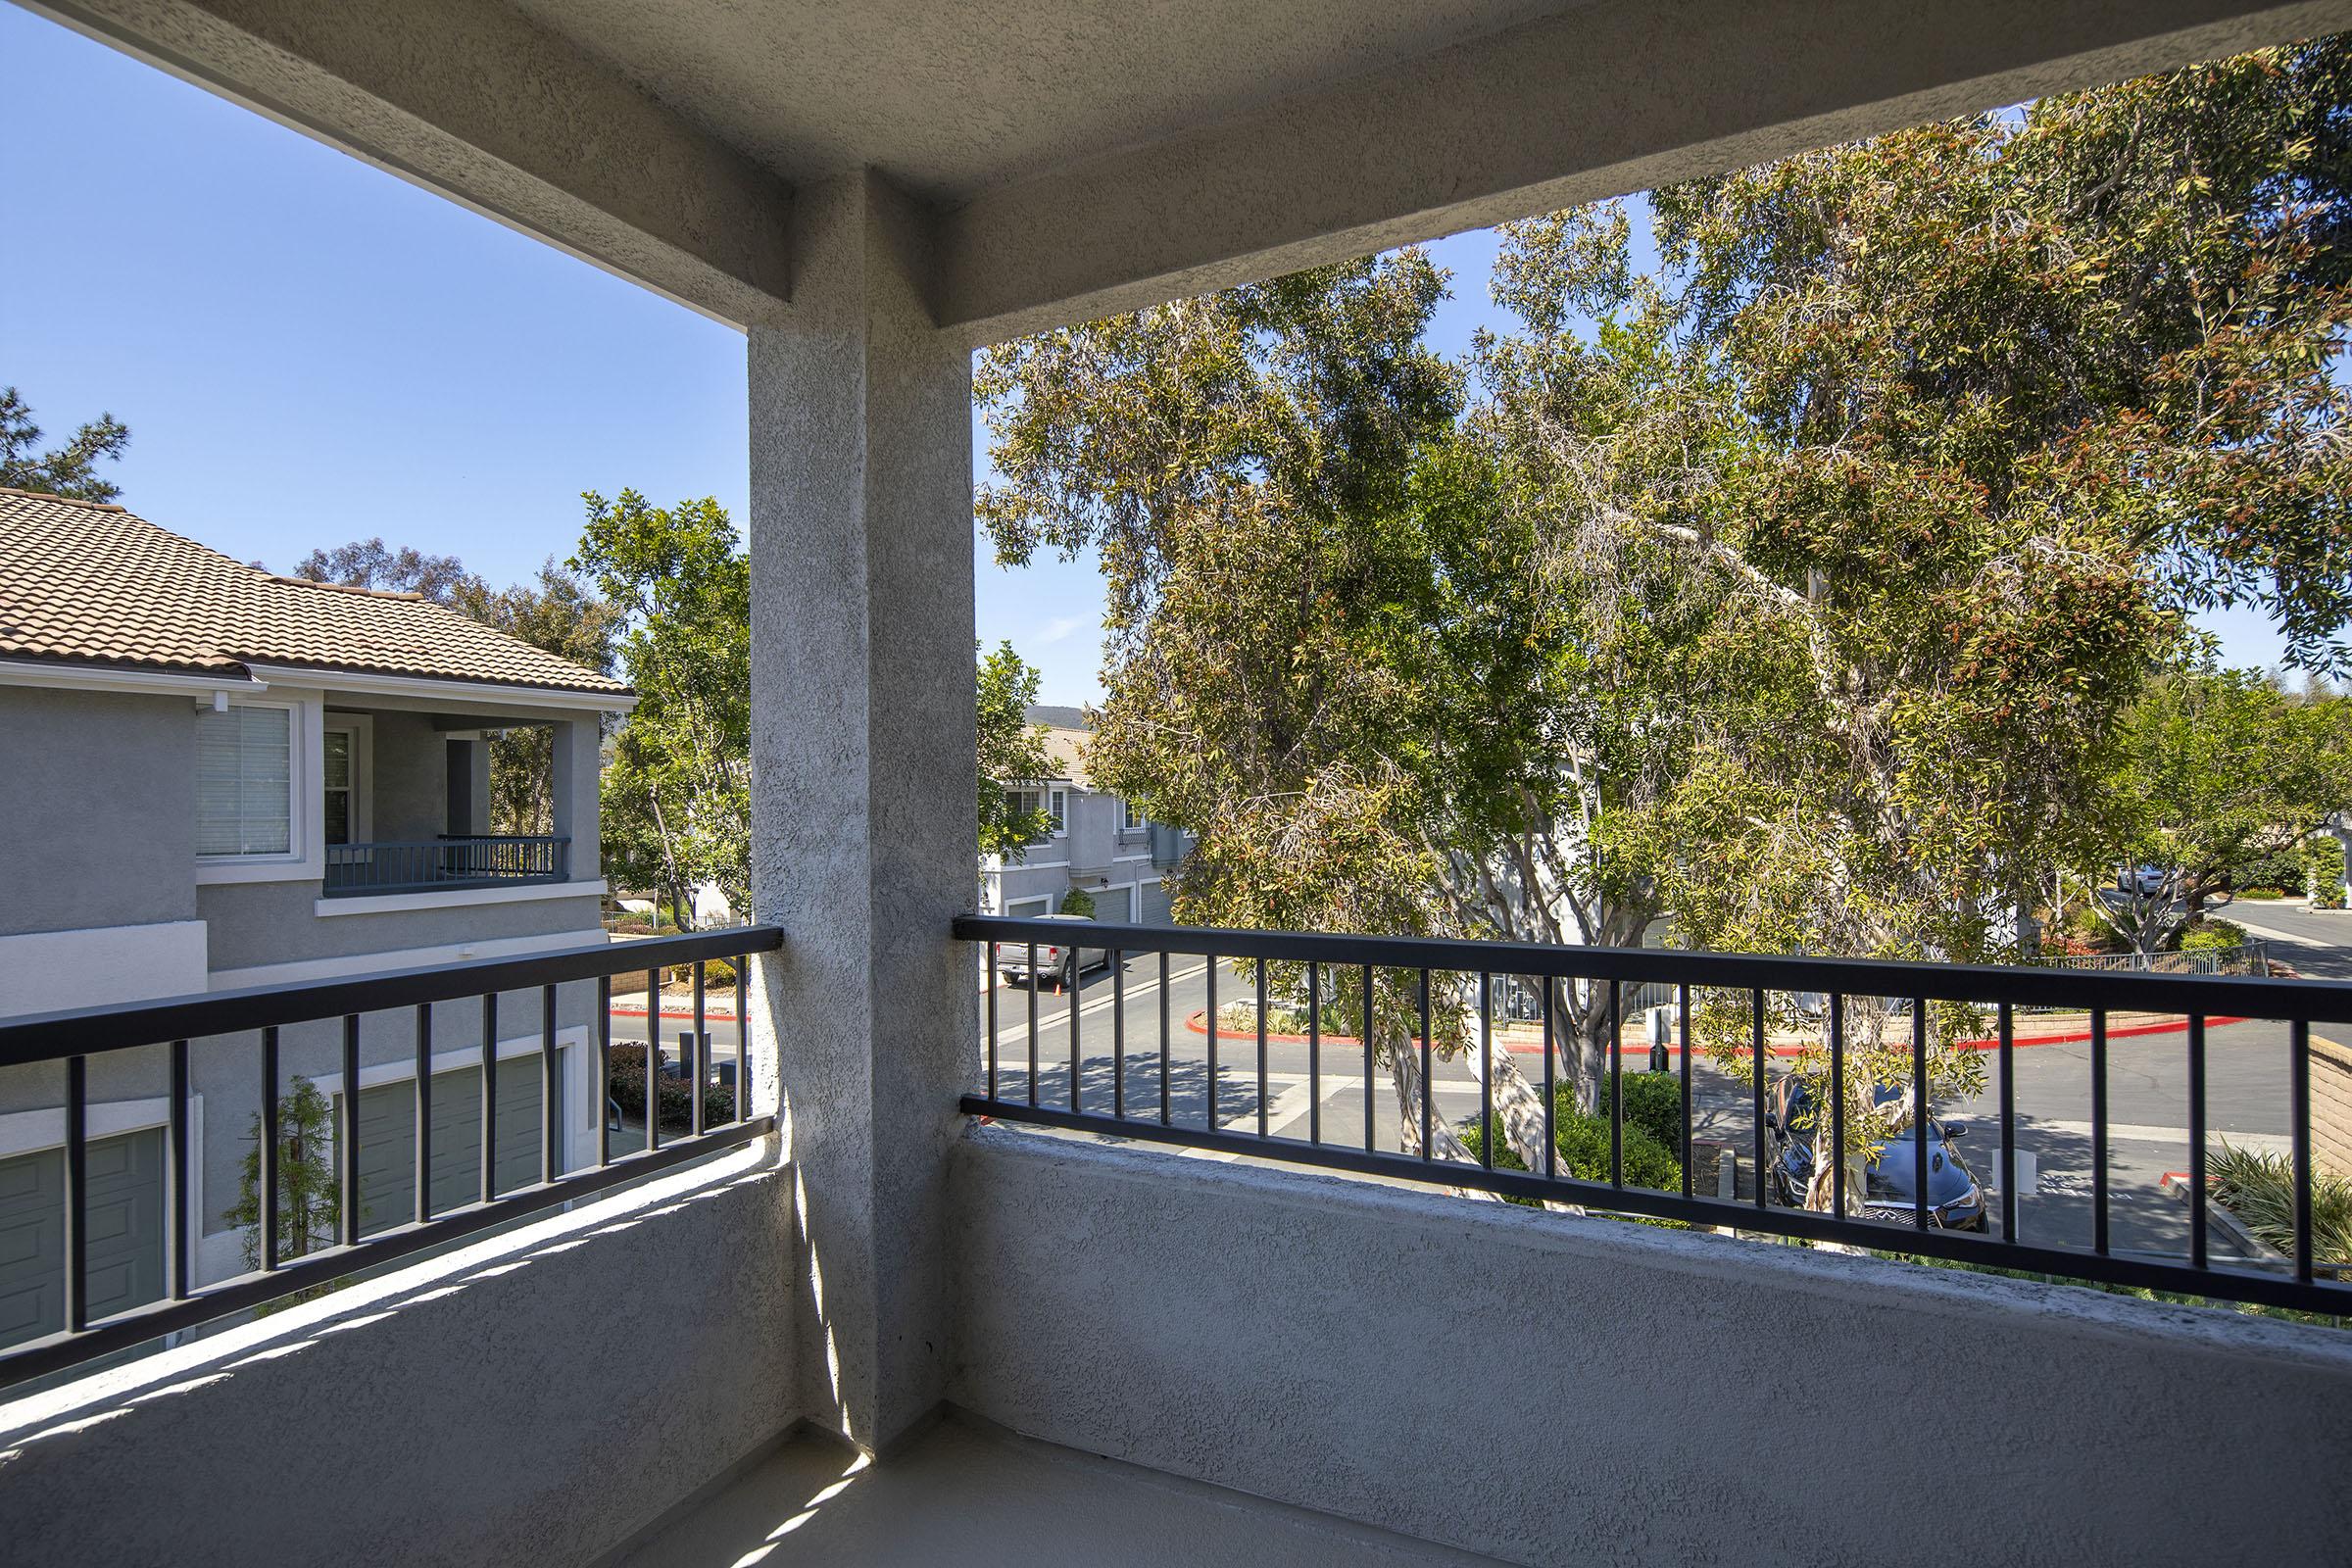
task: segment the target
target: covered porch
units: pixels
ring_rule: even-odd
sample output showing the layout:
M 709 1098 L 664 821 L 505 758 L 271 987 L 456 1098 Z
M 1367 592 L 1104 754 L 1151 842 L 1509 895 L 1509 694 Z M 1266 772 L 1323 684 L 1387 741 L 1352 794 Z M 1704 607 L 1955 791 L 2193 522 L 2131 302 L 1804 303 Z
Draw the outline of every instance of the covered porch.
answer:
M 754 929 L 684 939 L 660 961 L 746 963 L 737 1097 L 662 1147 L 541 1174 L 440 1214 L 420 1179 L 415 1223 L 104 1321 L 69 1282 L 66 1332 L 29 1348 L 0 1420 L 0 1534 L 29 1560 L 731 1564 L 835 1561 L 1845 1561 L 1916 1553 L 1923 1538 L 1984 1560 L 2324 1560 L 2351 1539 L 2352 1348 L 2316 1329 L 1862 1252 L 1871 1249 L 2140 1289 L 2340 1311 L 2309 1256 L 2227 1280 L 2204 1251 L 2149 1265 L 2096 1247 L 2000 1260 L 1914 1216 L 1825 1215 L 1690 1191 L 1474 1165 L 1439 1175 L 1399 1152 L 1271 1133 L 1265 1048 L 1220 1061 L 1209 991 L 1204 1117 L 1178 1131 L 1144 1040 L 1004 1032 L 973 982 L 987 945 L 1034 928 L 974 917 L 972 350 L 1011 336 L 1869 133 L 2352 25 L 2346 0 L 1967 5 L 1455 3 L 1436 7 L 1019 5 L 992 12 L 431 0 L 340 10 L 288 0 L 42 0 L 42 12 L 745 330 L 750 399 Z M 1680 971 L 1609 949 L 1492 954 L 1304 933 L 1149 933 L 1104 932 L 1141 954 L 1475 975 L 2119 1007 L 2135 977 L 1723 966 Z M 85 1059 L 250 1029 L 273 1084 L 277 1028 L 493 998 L 557 991 L 608 982 L 623 958 L 587 949 L 393 976 L 379 990 L 287 987 L 0 1026 L 0 1063 L 63 1062 L 72 1150 Z M 2352 1015 L 2325 984 L 2169 977 L 2145 1004 L 2299 1027 Z M 515 844 L 420 833 L 413 879 L 567 876 L 562 829 Z M 2221 1507 L 2179 1475 L 2193 1452 L 2227 1452 L 2263 1486 L 2260 1507 Z M 194 1325 L 331 1279 L 344 1288 L 199 1337 Z M 1541 1204 L 1673 1219 L 1672 1231 Z M 1826 1437 L 1784 1455 L 1785 1421 Z M 1453 1185 L 1528 1201 L 1463 1202 Z

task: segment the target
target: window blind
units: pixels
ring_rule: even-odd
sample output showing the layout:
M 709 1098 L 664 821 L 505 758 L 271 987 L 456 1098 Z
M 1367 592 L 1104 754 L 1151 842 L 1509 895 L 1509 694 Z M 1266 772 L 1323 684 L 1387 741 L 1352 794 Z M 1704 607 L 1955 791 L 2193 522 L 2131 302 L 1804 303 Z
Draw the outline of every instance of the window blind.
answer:
M 203 711 L 198 715 L 197 848 L 199 855 L 215 856 L 285 854 L 291 850 L 291 711 L 280 708 L 233 707 L 224 711 Z

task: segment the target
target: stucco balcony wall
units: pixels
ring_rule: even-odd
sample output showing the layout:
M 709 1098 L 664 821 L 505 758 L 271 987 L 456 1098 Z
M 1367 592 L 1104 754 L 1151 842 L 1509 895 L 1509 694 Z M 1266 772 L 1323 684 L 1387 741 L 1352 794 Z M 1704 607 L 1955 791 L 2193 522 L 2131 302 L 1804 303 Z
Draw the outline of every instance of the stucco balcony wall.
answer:
M 2339 1482 L 2352 1443 L 2352 1335 L 2214 1310 L 1597 1218 L 1577 1218 L 1445 1195 L 980 1127 L 959 1142 L 953 1166 L 960 1293 L 951 1399 L 1026 1436 L 1519 1563 L 1904 1561 L 1950 1548 L 1969 1561 L 2095 1564 L 2336 1561 L 2352 1535 L 2352 1495 Z

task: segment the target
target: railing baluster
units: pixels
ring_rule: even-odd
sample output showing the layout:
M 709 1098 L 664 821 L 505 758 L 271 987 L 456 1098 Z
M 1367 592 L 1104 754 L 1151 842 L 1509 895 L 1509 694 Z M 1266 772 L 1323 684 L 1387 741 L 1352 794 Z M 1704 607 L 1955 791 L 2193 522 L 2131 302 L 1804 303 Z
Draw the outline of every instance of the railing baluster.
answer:
M 655 1151 L 661 1147 L 660 1101 L 662 1059 L 660 1040 L 662 1015 L 660 968 L 648 970 L 645 1101 L 646 1150 Z
M 496 993 L 486 993 L 481 997 L 480 1135 L 478 1146 L 479 1159 L 479 1201 L 489 1203 L 496 1196 L 497 1149 L 497 1047 L 498 1009 Z
M 186 1300 L 190 1292 L 191 1254 L 189 1222 L 190 1193 L 188 1174 L 191 1161 L 189 1042 L 183 1037 L 170 1043 L 171 1099 L 167 1142 L 167 1277 L 169 1293 L 173 1300 Z
M 1164 949 L 1159 956 L 1158 1020 L 1159 1026 L 1158 1077 L 1159 1124 L 1164 1127 L 1171 1125 L 1170 1061 L 1171 1043 L 1170 1028 L 1171 956 Z
M 1027 945 L 1027 965 L 1026 974 L 1028 997 L 1027 1039 L 1027 1102 L 1033 1106 L 1039 1103 L 1039 1021 L 1038 944 L 1031 940 Z
M 2294 1199 L 2294 1232 L 2293 1262 L 2297 1283 L 2310 1284 L 2314 1277 L 2312 1204 L 2313 1163 L 2310 1129 L 2310 1033 L 2308 1020 L 2299 1018 L 2290 1021 L 2290 1103 Z
M 1360 1044 L 1363 1061 L 1362 1097 L 1363 1106 L 1363 1146 L 1368 1152 L 1374 1149 L 1376 1140 L 1375 1112 L 1374 978 L 1372 965 L 1364 964 L 1362 970 L 1363 994 L 1363 1014 L 1360 1029 Z
M 1692 1100 L 1692 1052 L 1690 996 L 1689 984 L 1677 984 L 1678 1021 L 1678 1060 L 1682 1108 L 1682 1197 L 1692 1197 L 1691 1165 L 1693 1161 L 1692 1129 L 1694 1110 Z
M 704 1089 L 710 1071 L 706 1059 L 707 1028 L 707 977 L 705 960 L 697 959 L 693 966 L 693 1043 L 691 1063 L 689 1069 L 692 1086 L 690 1127 L 692 1136 L 701 1137 L 706 1130 L 706 1115 L 704 1103 Z
M 595 1044 L 597 1055 L 596 1092 L 594 1109 L 597 1132 L 597 1157 L 600 1168 L 611 1165 L 611 1050 L 612 978 L 609 974 L 598 977 L 597 985 Z
M 561 1125 L 559 1114 L 559 1080 L 557 1070 L 558 1035 L 558 997 L 556 985 L 549 984 L 542 987 L 541 1028 L 542 1040 L 541 1065 L 542 1075 L 541 1182 L 553 1183 L 563 1171 L 564 1165 L 560 1153 Z
M 1999 1102 L 2001 1152 L 2000 1190 L 2002 1195 L 2002 1239 L 2005 1244 L 2017 1242 L 2019 1194 L 2015 1191 L 2017 1166 L 2015 1140 L 2014 1073 L 2014 1011 L 2012 1004 L 2003 1001 L 1997 1006 L 1997 1048 L 2001 1085 Z
M 986 1075 L 987 1099 L 994 1101 L 1000 1098 L 1000 1032 L 998 998 L 999 978 L 996 942 L 985 943 L 985 1004 L 987 1028 L 987 1060 Z M 739 1072 L 737 1115 L 741 1115 Z M 739 1040 L 744 1020 L 738 1018 Z
M 1914 1221 L 1916 1229 L 1925 1230 L 1930 1225 L 1927 1193 L 1928 1157 L 1928 1118 L 1926 1060 L 1928 1035 L 1926 998 L 1915 997 L 1911 999 L 1912 1020 L 1912 1097 L 1914 1171 Z
M 1751 993 L 1751 1071 L 1755 1191 L 1752 1201 L 1758 1210 L 1768 1206 L 1768 1185 L 1765 1179 L 1768 1159 L 1768 1143 L 1765 1117 L 1767 1038 L 1765 1023 L 1765 993 L 1760 987 Z
M 1320 963 L 1308 963 L 1307 968 L 1307 985 L 1310 1101 L 1310 1144 L 1321 1145 L 1320 1024 Z
M 279 1098 L 278 1094 L 279 1033 L 277 1026 L 268 1026 L 262 1031 L 261 1054 L 260 1172 L 258 1214 L 262 1232 L 261 1266 L 266 1273 L 277 1269 L 279 1253 Z
M 1623 1188 L 1623 1142 L 1621 988 L 1618 980 L 1612 979 L 1607 982 L 1606 1043 L 1608 1079 L 1610 1090 L 1610 1182 L 1612 1187 Z
M 1546 1178 L 1556 1177 L 1556 1105 L 1554 1011 L 1553 981 L 1549 976 L 1541 977 L 1542 989 L 1541 1012 L 1544 1059 L 1543 1105 L 1544 1174 Z M 1685 1196 L 1689 1195 L 1686 1177 Z
M 2208 1266 L 2206 1134 L 2207 1113 L 2205 1073 L 2206 1016 L 2192 1013 L 2187 1020 L 2188 1113 L 2190 1140 L 2190 1261 L 2193 1268 L 2203 1269 Z
M 1126 1054 L 1124 1039 L 1124 954 L 1114 950 L 1109 955 L 1112 982 L 1113 1044 L 1113 1064 L 1112 1081 L 1114 1117 L 1125 1119 L 1124 1077 Z
M 2094 1252 L 2103 1255 L 2109 1251 L 2107 1020 L 2105 1009 L 2093 1009 L 2090 1015 L 2090 1054 Z
M 1068 1021 L 1070 1081 L 1069 1088 L 1069 1107 L 1073 1113 L 1081 1110 L 1082 1049 L 1080 1008 L 1081 993 L 1080 985 L 1082 949 L 1073 945 L 1069 961 L 1069 982 L 1065 989 L 1065 1004 Z
M 1425 1161 L 1434 1158 L 1434 1131 L 1433 1044 L 1432 1039 L 1429 971 L 1424 967 L 1418 971 L 1418 1009 L 1420 1030 L 1419 1051 L 1421 1072 L 1420 1118 L 1421 1156 Z
M 1203 1012 L 1206 1071 L 1206 1126 L 1213 1131 L 1219 1127 L 1219 1069 L 1217 983 L 1216 957 L 1213 953 L 1204 956 L 1205 1004 Z
M 414 1187 L 413 1205 L 415 1222 L 420 1225 L 431 1219 L 430 1186 L 432 1041 L 431 1003 L 417 1004 L 416 1021 L 414 1076 L 412 1092 L 414 1126 L 413 1160 Z
M 1268 1050 L 1266 1021 L 1267 990 L 1265 962 L 1261 957 L 1255 965 L 1256 1036 L 1256 1106 L 1257 1134 L 1261 1139 L 1269 1135 L 1268 1074 Z
M 747 953 L 735 956 L 732 961 L 735 974 L 735 1079 L 733 1101 L 733 1119 L 739 1123 L 749 1116 L 748 1056 L 749 1010 L 748 1004 L 748 976 L 751 956 Z M 993 1009 L 995 1000 L 992 984 L 991 1004 Z
M 362 1090 L 360 1056 L 361 1018 L 357 1013 L 345 1015 L 342 1022 L 342 1092 L 337 1143 L 339 1230 L 342 1246 L 353 1247 L 360 1241 L 362 1207 L 359 1173 L 361 1094 Z
M 1481 1164 L 1488 1169 L 1494 1168 L 1494 1145 L 1495 1137 L 1493 1110 L 1493 1059 L 1491 1010 L 1492 975 L 1482 970 L 1479 975 L 1479 993 L 1481 1127 Z
M 65 1145 L 66 1214 L 64 1232 L 65 1275 L 63 1289 L 64 1321 L 68 1332 L 80 1333 L 87 1328 L 87 1241 L 86 1057 L 77 1054 L 66 1059 Z
M 1833 1211 L 1835 1218 L 1845 1218 L 1845 1142 L 1844 996 L 1834 992 L 1829 999 L 1831 1068 L 1827 1098 L 1830 1102 L 1833 1173 Z M 1821 1131 L 1817 1111 L 1813 1136 L 1816 1152 Z

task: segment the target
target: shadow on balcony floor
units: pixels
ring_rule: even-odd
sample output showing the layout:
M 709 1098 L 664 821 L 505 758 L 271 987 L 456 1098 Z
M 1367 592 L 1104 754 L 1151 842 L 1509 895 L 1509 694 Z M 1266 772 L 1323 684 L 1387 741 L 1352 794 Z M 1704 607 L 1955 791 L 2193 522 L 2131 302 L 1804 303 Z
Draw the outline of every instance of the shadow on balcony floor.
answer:
M 1094 1568 L 1107 1562 L 1162 1568 L 1251 1562 L 1304 1565 L 1472 1565 L 1494 1561 L 1267 1500 L 1047 1445 L 956 1417 L 936 1427 L 901 1455 L 871 1466 L 834 1439 L 810 1435 L 795 1440 L 685 1517 L 615 1562 L 613 1568 L 774 1568 L 803 1564 L 958 1564 L 962 1568 Z

